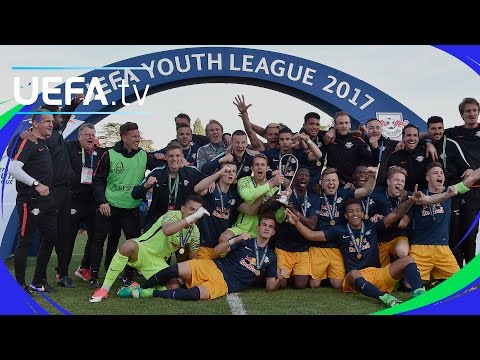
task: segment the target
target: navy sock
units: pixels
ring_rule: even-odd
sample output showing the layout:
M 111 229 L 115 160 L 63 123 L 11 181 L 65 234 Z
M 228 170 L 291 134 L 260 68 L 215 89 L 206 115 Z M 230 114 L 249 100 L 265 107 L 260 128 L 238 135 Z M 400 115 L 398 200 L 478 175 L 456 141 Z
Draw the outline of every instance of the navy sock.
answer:
M 417 263 L 410 263 L 405 267 L 404 272 L 406 278 L 412 289 L 413 290 L 423 287 L 423 283 L 420 277 L 420 273 L 416 264 Z
M 384 293 L 382 292 L 375 286 L 371 283 L 367 281 L 362 277 L 358 277 L 360 278 L 355 279 L 355 285 L 356 289 L 364 295 L 378 300 Z
M 165 285 L 168 280 L 178 277 L 179 273 L 178 272 L 178 265 L 174 264 L 158 272 L 152 276 L 142 285 L 141 284 L 141 288 L 145 289 L 152 288 L 158 285 Z
M 153 290 L 153 296 L 166 299 L 181 300 L 191 301 L 200 300 L 200 291 L 198 287 L 194 287 L 190 289 L 181 288 L 162 291 L 158 290 Z

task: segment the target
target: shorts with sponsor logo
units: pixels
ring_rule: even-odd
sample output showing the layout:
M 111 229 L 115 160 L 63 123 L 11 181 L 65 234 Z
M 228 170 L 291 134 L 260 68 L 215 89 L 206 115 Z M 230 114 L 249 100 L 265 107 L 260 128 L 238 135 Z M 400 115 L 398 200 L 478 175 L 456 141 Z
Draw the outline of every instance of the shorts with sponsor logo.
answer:
M 137 260 L 134 262 L 128 262 L 128 265 L 139 270 L 146 279 L 148 279 L 155 274 L 161 270 L 169 266 L 166 262 L 164 257 L 153 254 L 141 243 L 137 242 L 138 246 L 138 251 Z
M 275 248 L 275 252 L 277 257 L 277 268 L 280 269 L 284 268 L 287 272 L 287 276 L 284 277 L 289 279 L 291 275 L 309 275 L 310 271 L 310 259 L 308 251 L 302 252 L 288 252 L 279 248 Z
M 414 258 L 420 273 L 421 279 L 424 281 L 430 281 L 430 278 L 437 279 L 447 279 L 459 270 L 459 267 L 448 245 L 410 245 L 409 255 Z
M 390 259 L 391 257 L 396 255 L 396 253 L 395 249 L 398 243 L 402 241 L 406 241 L 408 244 L 408 238 L 404 236 L 399 236 L 388 242 L 380 242 L 379 245 L 379 253 L 380 263 L 383 268 L 385 266 L 391 263 Z
M 339 248 L 325 248 L 309 247 L 310 269 L 310 276 L 316 280 L 322 280 L 327 278 L 331 279 L 342 280 L 345 278 L 345 269 L 342 255 Z
M 380 291 L 389 293 L 393 291 L 396 280 L 390 275 L 389 270 L 390 264 L 386 266 L 381 268 L 370 267 L 363 269 L 359 271 L 364 279 L 372 284 L 377 287 Z M 343 292 L 358 292 L 358 290 L 350 287 L 347 283 L 345 278 L 342 284 Z
M 186 287 L 191 288 L 197 286 L 201 286 L 207 288 L 210 300 L 226 295 L 228 292 L 228 287 L 223 276 L 223 274 L 212 260 L 200 259 L 194 259 L 188 261 L 191 271 L 191 278 L 185 281 Z
M 204 246 L 200 246 L 198 250 L 198 259 L 204 259 L 211 260 L 216 258 L 219 257 L 219 256 L 214 253 L 214 250 L 215 249 Z

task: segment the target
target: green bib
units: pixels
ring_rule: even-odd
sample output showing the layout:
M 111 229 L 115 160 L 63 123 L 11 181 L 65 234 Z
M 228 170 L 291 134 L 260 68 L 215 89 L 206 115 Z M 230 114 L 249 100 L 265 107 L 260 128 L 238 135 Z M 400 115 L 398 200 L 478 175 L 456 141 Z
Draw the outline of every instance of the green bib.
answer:
M 139 206 L 140 200 L 133 199 L 131 195 L 132 189 L 143 181 L 145 175 L 147 160 L 147 155 L 145 151 L 141 150 L 135 154 L 132 158 L 127 158 L 113 149 L 108 150 L 110 159 L 110 166 L 105 195 L 107 200 L 110 205 L 120 208 L 129 209 L 135 208 Z

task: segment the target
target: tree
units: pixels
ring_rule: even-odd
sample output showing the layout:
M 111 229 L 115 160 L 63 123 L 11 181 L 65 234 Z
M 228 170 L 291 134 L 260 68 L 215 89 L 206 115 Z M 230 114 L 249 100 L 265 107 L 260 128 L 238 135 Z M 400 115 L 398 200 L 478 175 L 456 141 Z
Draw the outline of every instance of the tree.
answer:
M 105 123 L 98 133 L 97 138 L 98 136 L 99 142 L 101 147 L 113 147 L 116 142 L 120 141 L 120 126 L 123 124 L 117 123 L 111 123 Z M 151 152 L 155 150 L 153 146 L 153 140 L 143 138 L 141 131 L 140 133 L 141 137 L 140 146 L 143 149 L 148 152 Z
M 201 119 L 197 117 L 198 118 L 194 121 L 193 128 L 193 134 L 201 135 L 205 135 L 205 130 L 202 124 Z

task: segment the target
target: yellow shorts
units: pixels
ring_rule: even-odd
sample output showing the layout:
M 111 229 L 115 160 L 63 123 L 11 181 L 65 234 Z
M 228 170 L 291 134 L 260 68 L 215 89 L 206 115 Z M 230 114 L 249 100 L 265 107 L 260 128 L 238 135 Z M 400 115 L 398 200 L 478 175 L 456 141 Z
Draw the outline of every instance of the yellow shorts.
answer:
M 288 252 L 279 248 L 275 248 L 275 252 L 277 257 L 277 268 L 279 269 L 284 268 L 287 272 L 287 276 L 284 277 L 289 279 L 291 275 L 309 275 L 310 271 L 310 265 L 309 254 L 307 251 L 303 252 Z
M 376 286 L 380 291 L 389 293 L 393 291 L 396 280 L 390 276 L 389 269 L 390 265 L 381 268 L 377 268 L 371 267 L 363 269 L 359 271 L 364 279 L 369 282 Z M 342 284 L 343 292 L 359 292 L 355 289 L 351 288 L 347 283 L 345 278 Z
M 420 272 L 421 279 L 424 281 L 430 281 L 432 276 L 433 279 L 447 279 L 459 270 L 459 267 L 448 245 L 410 245 L 409 255 L 415 259 L 418 268 Z
M 191 271 L 191 278 L 185 281 L 186 287 L 191 288 L 196 286 L 200 286 L 207 288 L 210 300 L 226 295 L 228 292 L 228 287 L 223 276 L 223 274 L 212 260 L 200 259 L 194 259 L 188 261 Z
M 398 242 L 402 241 L 407 241 L 408 244 L 408 238 L 404 236 L 399 236 L 388 242 L 380 242 L 379 245 L 379 253 L 380 263 L 382 267 L 386 266 L 386 265 L 390 264 L 390 257 L 396 255 L 395 249 Z
M 155 274 L 161 270 L 169 266 L 166 262 L 165 258 L 158 256 L 154 255 L 147 250 L 141 243 L 137 243 L 138 245 L 138 253 L 136 262 L 127 263 L 132 267 L 138 269 L 146 279 L 148 279 Z
M 204 246 L 200 246 L 198 250 L 198 259 L 204 259 L 211 260 L 216 258 L 219 257 L 219 256 L 214 253 L 213 248 L 206 247 Z
M 310 276 L 316 280 L 322 280 L 327 278 L 331 279 L 342 280 L 345 278 L 345 271 L 343 257 L 341 254 L 340 249 L 336 248 L 325 248 L 309 247 L 310 269 Z

